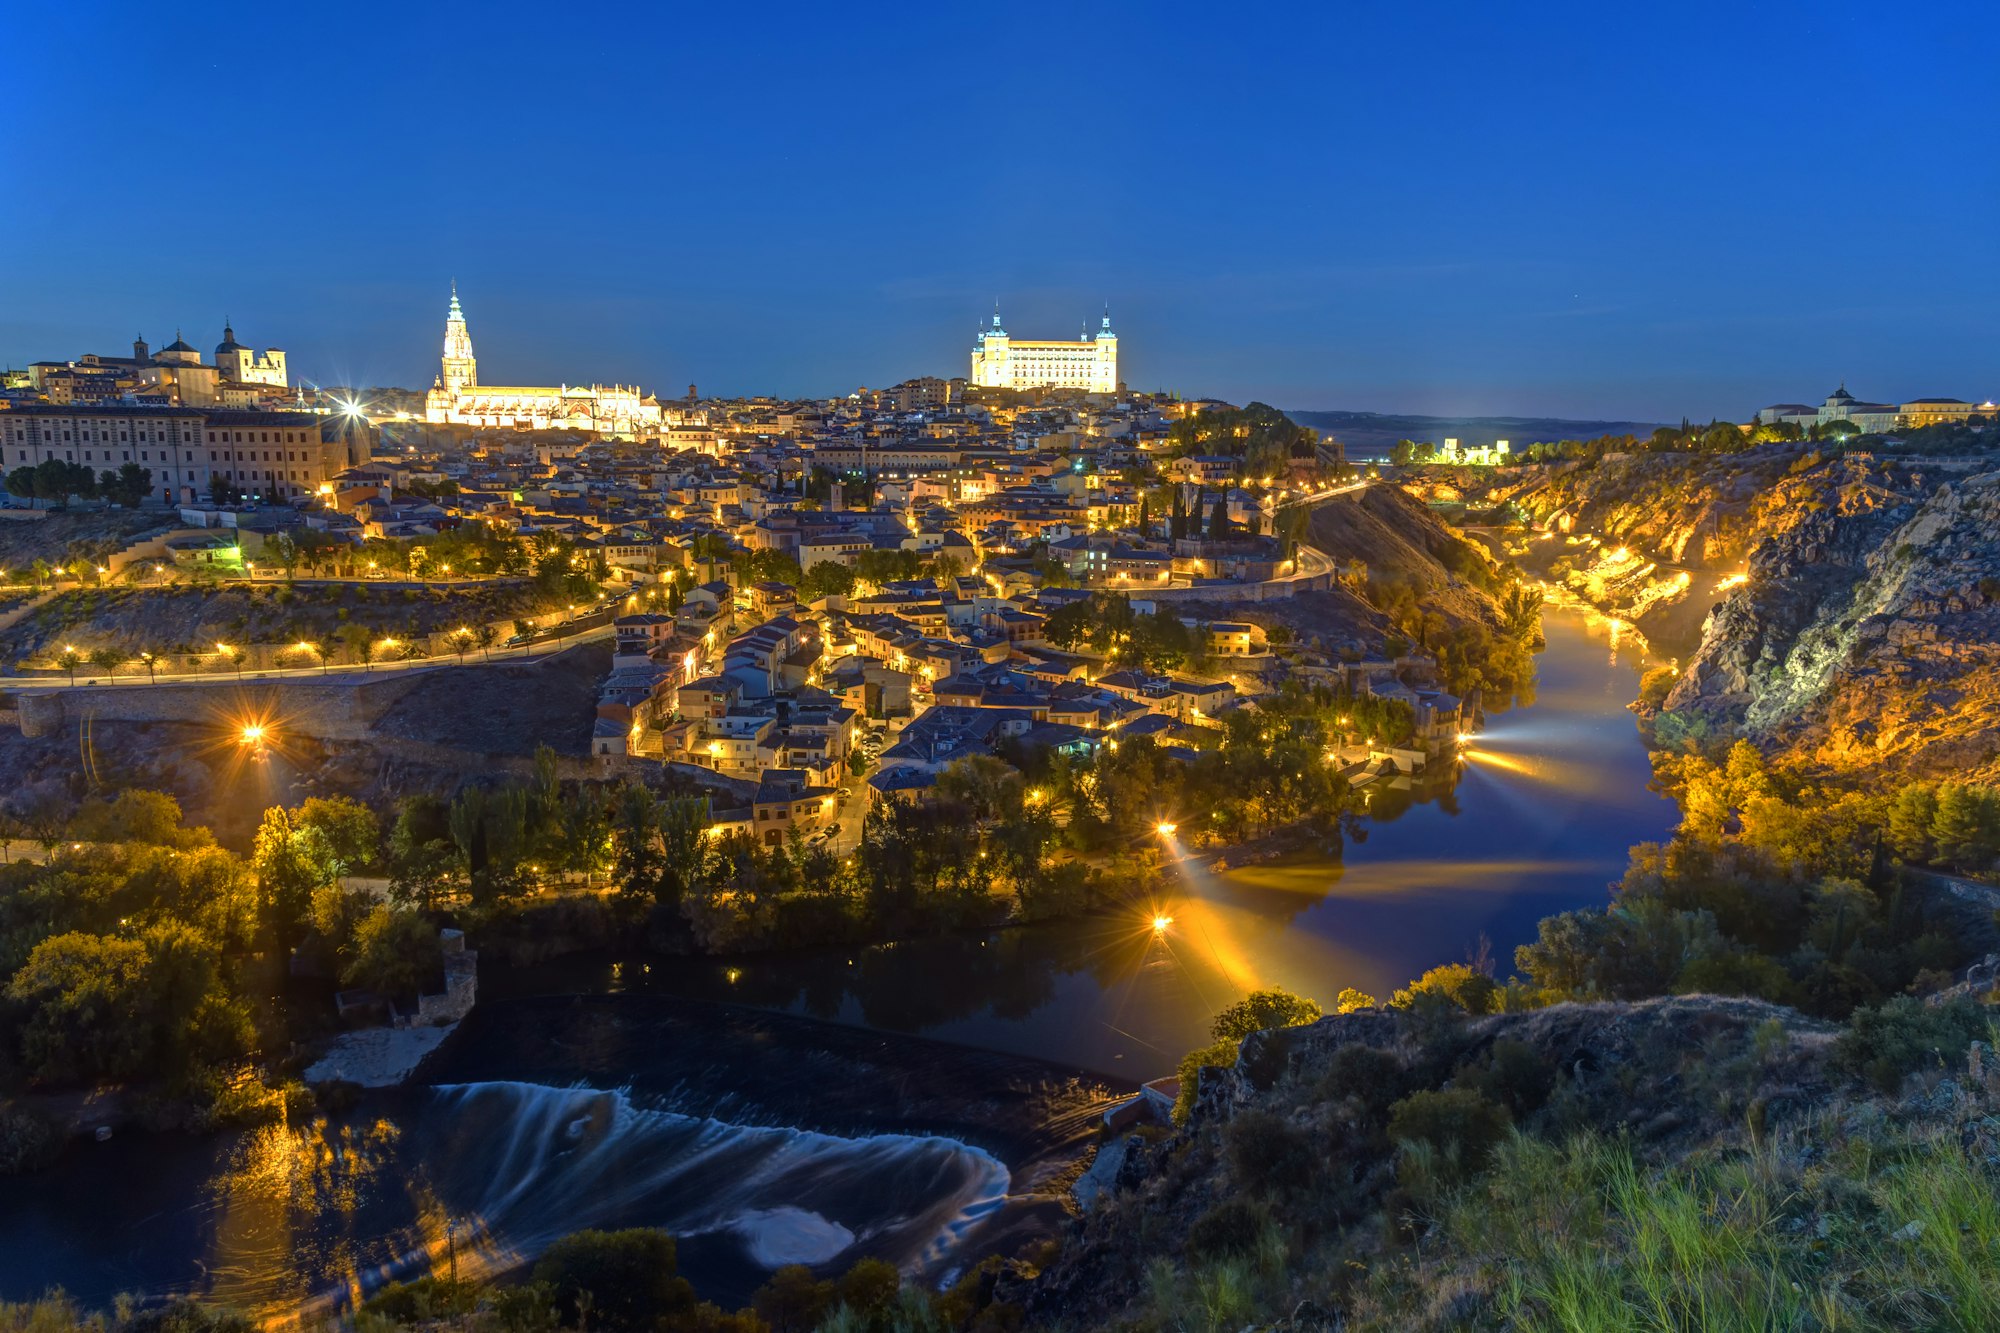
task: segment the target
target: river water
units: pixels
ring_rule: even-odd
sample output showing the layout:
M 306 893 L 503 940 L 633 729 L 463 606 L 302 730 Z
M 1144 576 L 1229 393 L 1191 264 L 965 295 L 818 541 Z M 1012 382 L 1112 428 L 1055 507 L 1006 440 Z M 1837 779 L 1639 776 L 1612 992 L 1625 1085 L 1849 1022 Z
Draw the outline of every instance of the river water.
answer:
M 0 1296 L 19 1300 L 57 1284 L 93 1303 L 123 1291 L 199 1293 L 270 1314 L 316 1300 L 333 1304 L 428 1266 L 499 1272 L 530 1258 L 553 1237 L 587 1226 L 661 1225 L 682 1234 L 683 1267 L 709 1297 L 738 1301 L 777 1263 L 847 1263 L 867 1253 L 937 1277 L 1034 1210 L 1028 1187 L 1048 1162 L 1073 1150 L 1116 1090 L 1170 1071 L 1220 1007 L 1257 987 L 1280 986 L 1327 1001 L 1348 986 L 1382 997 L 1425 968 L 1490 952 L 1502 971 L 1545 914 L 1603 901 L 1632 843 L 1665 835 L 1673 807 L 1646 790 L 1649 763 L 1627 710 L 1644 659 L 1611 622 L 1551 609 L 1533 704 L 1492 713 L 1449 793 L 1377 822 L 1342 857 L 1213 868 L 1182 860 L 1177 890 L 1131 920 L 1102 918 L 873 948 L 727 962 L 573 959 L 487 982 L 479 1008 L 419 1086 L 369 1098 L 352 1111 L 298 1126 L 199 1140 L 130 1134 L 73 1149 L 50 1173 L 0 1183 Z
M 1349 845 L 1341 859 L 1298 858 L 1213 872 L 1189 858 L 1180 864 L 1178 891 L 1128 920 L 1098 918 L 1002 931 L 989 938 L 932 939 L 813 955 L 658 963 L 568 959 L 512 977 L 504 984 L 529 992 L 670 993 L 745 1004 L 1030 1056 L 1139 1082 L 1171 1072 L 1184 1052 L 1207 1041 L 1212 1013 L 1255 988 L 1278 986 L 1328 1002 L 1349 986 L 1386 1000 L 1396 987 L 1437 964 L 1467 961 L 1487 949 L 1503 977 L 1517 945 L 1533 939 L 1539 919 L 1571 907 L 1602 904 L 1635 842 L 1662 838 L 1676 818 L 1672 803 L 1649 791 L 1650 763 L 1629 710 L 1648 659 L 1630 630 L 1588 612 L 1550 607 L 1532 704 L 1491 712 L 1448 794 L 1370 824 L 1365 841 Z

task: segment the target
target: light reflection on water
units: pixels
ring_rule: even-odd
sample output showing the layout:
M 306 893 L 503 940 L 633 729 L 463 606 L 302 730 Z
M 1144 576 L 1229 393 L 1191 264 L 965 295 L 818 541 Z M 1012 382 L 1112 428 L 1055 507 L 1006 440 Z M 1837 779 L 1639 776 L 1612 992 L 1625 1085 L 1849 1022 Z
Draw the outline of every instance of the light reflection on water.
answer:
M 666 990 L 932 1036 L 1139 1079 L 1169 1072 L 1183 1052 L 1206 1041 L 1210 1016 L 1251 988 L 1280 985 L 1328 1002 L 1347 986 L 1384 998 L 1427 967 L 1464 960 L 1488 945 L 1503 975 L 1515 946 L 1532 938 L 1539 918 L 1570 907 L 1602 903 L 1632 844 L 1665 835 L 1673 808 L 1647 788 L 1651 767 L 1628 710 L 1645 663 L 1634 637 L 1599 616 L 1551 607 L 1531 705 L 1493 713 L 1452 789 L 1424 804 L 1403 793 L 1385 793 L 1376 805 L 1397 811 L 1336 860 L 1315 857 L 1210 870 L 1194 859 L 1180 861 L 1177 893 L 1127 920 L 1096 919 L 1016 929 L 982 940 L 925 940 L 837 955 L 683 965 L 642 976 L 556 966 L 530 988 Z M 1152 925 L 1160 914 L 1173 919 L 1163 932 Z

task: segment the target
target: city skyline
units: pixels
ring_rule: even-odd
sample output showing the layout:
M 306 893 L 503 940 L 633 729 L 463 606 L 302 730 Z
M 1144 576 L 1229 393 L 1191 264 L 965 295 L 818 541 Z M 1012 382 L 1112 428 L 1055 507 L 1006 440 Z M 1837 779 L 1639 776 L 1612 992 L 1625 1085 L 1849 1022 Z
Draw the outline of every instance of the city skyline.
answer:
M 34 142 L 109 141 L 172 106 L 224 103 L 252 111 L 268 162 L 183 189 L 172 158 L 136 154 L 119 181 L 133 208 L 105 208 L 99 167 L 63 161 L 0 204 L 0 245 L 32 256 L 0 320 L 0 362 L 75 356 L 181 330 L 205 345 L 226 315 L 316 381 L 428 387 L 438 295 L 454 277 L 480 309 L 483 354 L 498 380 L 595 379 L 725 395 L 824 397 L 924 374 L 957 374 L 996 296 L 1018 337 L 1066 338 L 1107 302 L 1117 317 L 1129 384 L 1290 408 L 1656 419 L 1746 417 L 1763 404 L 1848 386 L 1885 399 L 1992 396 L 2000 368 L 1983 316 L 2000 294 L 2000 263 L 1984 231 L 2000 182 L 1959 148 L 1996 114 L 1979 100 L 1978 57 L 1995 17 L 1965 6 L 1946 46 L 1883 11 L 1786 6 L 1689 22 L 1622 18 L 1613 33 L 1555 11 L 1519 18 L 1456 10 L 1442 25 L 1376 14 L 1263 16 L 1192 42 L 1193 22 L 1129 25 L 1113 10 L 1076 20 L 1060 43 L 1007 27 L 967 43 L 949 21 L 789 14 L 766 42 L 719 16 L 612 15 L 632 50 L 596 53 L 591 69 L 541 68 L 526 26 L 356 12 L 362 51 L 280 16 L 197 36 L 165 31 L 140 54 L 98 41 L 122 6 L 45 16 L 48 55 L 12 86 L 16 124 Z M 1840 97 L 1764 95 L 1752 71 L 1761 55 L 1784 70 L 1847 69 Z M 1849 80 L 1922 51 L 1925 77 Z M 134 215 L 170 242 L 170 261 L 130 239 Z M 643 97 L 662 49 L 674 52 L 665 100 Z M 488 69 L 534 70 L 526 104 Z M 1413 63 L 1353 57 L 1407 51 Z

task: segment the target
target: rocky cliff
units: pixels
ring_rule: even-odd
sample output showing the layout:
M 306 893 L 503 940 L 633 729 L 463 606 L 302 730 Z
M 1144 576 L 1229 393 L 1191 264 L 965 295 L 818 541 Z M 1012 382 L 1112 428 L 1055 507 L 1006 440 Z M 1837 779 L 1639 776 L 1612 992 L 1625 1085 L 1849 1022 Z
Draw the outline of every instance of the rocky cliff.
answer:
M 1848 459 L 1791 475 L 1765 494 L 1762 539 L 1750 552 L 1746 579 L 1711 615 L 1700 647 L 1665 702 L 1664 711 L 1695 726 L 1736 731 L 1831 769 L 1993 780 L 2000 771 L 2000 564 L 2000 470 Z
M 1664 700 L 1665 735 L 1744 735 L 1798 760 L 1851 774 L 2000 777 L 2000 682 L 1993 673 L 2000 636 L 2000 455 L 1938 459 L 1856 451 L 1825 456 L 1809 445 L 1773 445 L 1730 455 L 1644 454 L 1490 471 L 1432 471 L 1418 485 L 1429 494 L 1478 506 L 1511 505 L 1536 525 L 1602 540 L 1571 555 L 1587 590 L 1601 584 L 1614 599 L 1629 594 L 1604 562 L 1613 542 L 1630 547 L 1630 562 L 1660 562 L 1653 579 L 1684 576 L 1690 610 L 1711 607 L 1698 637 L 1657 646 L 1684 659 L 1681 677 Z

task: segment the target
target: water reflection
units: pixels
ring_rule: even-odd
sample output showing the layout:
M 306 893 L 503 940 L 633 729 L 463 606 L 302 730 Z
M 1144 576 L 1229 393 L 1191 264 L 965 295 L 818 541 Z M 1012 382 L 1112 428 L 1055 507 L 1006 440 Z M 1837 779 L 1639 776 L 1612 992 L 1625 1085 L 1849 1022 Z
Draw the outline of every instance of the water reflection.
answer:
M 1277 984 L 1327 1000 L 1350 985 L 1383 998 L 1418 972 L 1490 946 L 1503 965 L 1544 914 L 1603 899 L 1631 844 L 1665 834 L 1672 809 L 1646 787 L 1651 768 L 1624 703 L 1635 696 L 1642 662 L 1628 634 L 1606 654 L 1618 630 L 1604 618 L 1550 608 L 1533 704 L 1496 713 L 1447 781 L 1406 790 L 1385 784 L 1375 795 L 1370 818 L 1339 860 L 1317 858 L 1211 868 L 1196 857 L 1177 860 L 1178 896 L 1130 915 L 1008 930 L 984 939 L 937 939 L 824 955 L 681 964 L 613 975 L 606 965 L 559 964 L 525 983 L 533 990 L 661 990 L 801 1013 L 827 1020 L 929 1035 L 1133 1077 L 1166 1073 L 1182 1052 L 1204 1040 L 1211 1014 L 1251 989 Z

